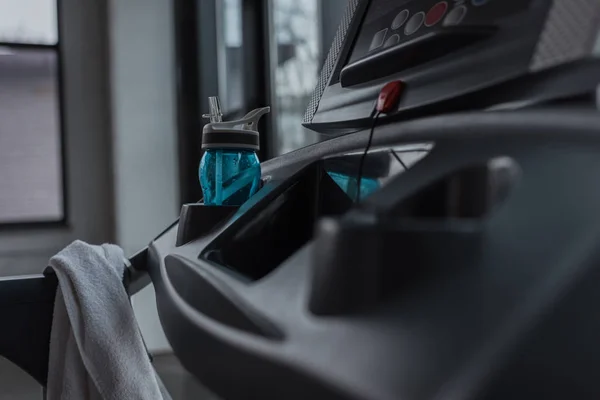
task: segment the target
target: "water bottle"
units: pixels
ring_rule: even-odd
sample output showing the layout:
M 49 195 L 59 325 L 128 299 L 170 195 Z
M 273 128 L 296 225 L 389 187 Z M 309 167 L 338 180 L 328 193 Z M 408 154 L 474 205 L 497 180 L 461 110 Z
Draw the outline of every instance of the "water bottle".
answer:
M 240 206 L 258 191 L 261 181 L 261 175 L 260 162 L 257 155 L 259 148 L 259 135 L 257 124 L 260 118 L 270 111 L 270 107 L 255 109 L 239 120 L 223 122 L 222 115 L 218 98 L 212 96 L 209 100 L 210 106 L 210 114 L 204 116 L 210 118 L 210 123 L 206 124 L 203 130 L 202 141 L 202 148 L 205 152 L 201 160 L 199 168 L 199 177 L 204 199 L 204 204 L 212 206 Z

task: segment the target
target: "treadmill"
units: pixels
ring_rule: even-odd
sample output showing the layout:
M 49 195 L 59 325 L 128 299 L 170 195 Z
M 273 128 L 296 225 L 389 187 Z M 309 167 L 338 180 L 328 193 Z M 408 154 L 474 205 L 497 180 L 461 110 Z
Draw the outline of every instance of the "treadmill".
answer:
M 600 139 L 600 116 L 598 112 L 600 2 L 596 0 L 350 0 L 304 120 L 304 126 L 321 134 L 322 142 L 262 163 L 263 187 L 242 207 L 205 207 L 201 202 L 182 206 L 181 217 L 132 258 L 124 282 L 132 294 L 152 281 L 161 323 L 174 352 L 187 370 L 223 399 L 342 399 L 347 400 L 600 399 L 600 312 Z M 3 322 L 0 353 L 45 385 L 56 277 L 47 275 L 0 279 L 0 317 Z M 374 119 L 374 106 L 382 87 L 399 80 L 404 89 L 395 109 Z M 363 158 L 362 177 L 357 176 Z

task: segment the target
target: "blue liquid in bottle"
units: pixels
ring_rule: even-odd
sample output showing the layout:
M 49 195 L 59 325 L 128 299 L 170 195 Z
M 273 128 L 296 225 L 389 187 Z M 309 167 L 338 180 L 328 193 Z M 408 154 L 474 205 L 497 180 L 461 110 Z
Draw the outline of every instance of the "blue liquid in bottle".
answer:
M 202 157 L 199 168 L 199 178 L 203 193 L 205 205 L 222 206 L 240 206 L 256 193 L 260 187 L 261 177 L 260 163 L 256 153 L 251 150 L 225 149 L 208 149 Z
M 358 182 L 358 177 L 335 172 L 328 172 L 329 175 L 344 192 L 353 200 L 357 198 Z M 369 196 L 381 188 L 377 179 L 362 177 L 360 187 L 360 198 L 362 199 Z
M 203 128 L 202 147 L 205 151 L 199 166 L 199 179 L 203 192 L 204 204 L 211 206 L 241 206 L 260 189 L 261 173 L 260 163 L 256 152 L 259 148 L 259 133 L 257 129 L 257 124 L 262 115 L 270 112 L 270 107 L 264 107 L 253 110 L 239 120 L 223 122 L 220 104 L 217 96 L 209 97 L 210 114 L 203 115 L 212 121 Z

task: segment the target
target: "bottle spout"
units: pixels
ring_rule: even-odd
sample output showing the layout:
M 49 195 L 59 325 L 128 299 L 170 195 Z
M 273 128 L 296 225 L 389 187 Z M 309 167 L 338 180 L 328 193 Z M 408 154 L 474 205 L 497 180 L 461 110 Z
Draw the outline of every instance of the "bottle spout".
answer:
M 270 112 L 270 107 L 261 107 L 263 108 L 254 109 L 244 116 L 243 120 L 246 121 L 242 129 L 247 130 L 256 131 L 258 122 L 262 116 Z
M 206 115 L 211 118 L 211 122 L 204 127 L 204 132 L 210 132 L 222 130 L 252 131 L 257 133 L 257 124 L 262 116 L 270 112 L 270 107 L 263 107 L 251 111 L 241 119 L 232 121 L 218 122 L 212 122 L 212 108 L 210 115 Z

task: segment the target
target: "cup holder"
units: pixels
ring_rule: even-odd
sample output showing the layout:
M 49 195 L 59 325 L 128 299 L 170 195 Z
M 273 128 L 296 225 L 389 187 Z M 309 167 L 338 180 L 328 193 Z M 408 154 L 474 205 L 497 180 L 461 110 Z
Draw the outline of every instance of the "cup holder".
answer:
M 251 211 L 253 215 L 239 220 L 220 236 L 203 252 L 202 257 L 221 266 L 251 281 L 259 280 L 271 272 L 313 238 L 316 223 L 321 217 L 342 215 L 351 208 L 353 201 L 333 180 L 324 169 L 322 161 L 308 167 L 293 179 L 291 183 L 275 198 L 263 206 L 258 205 Z

